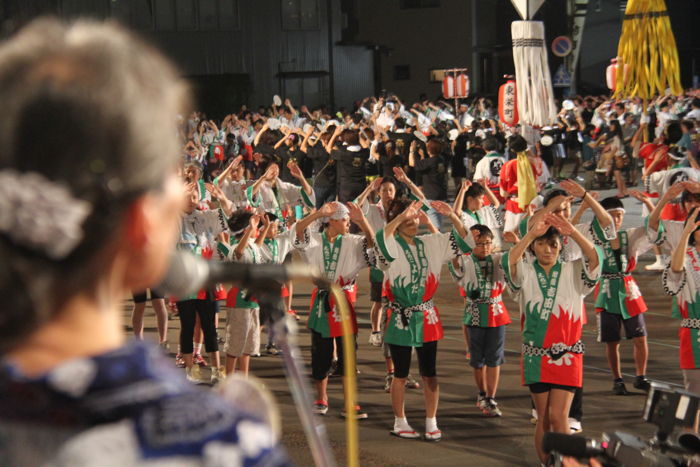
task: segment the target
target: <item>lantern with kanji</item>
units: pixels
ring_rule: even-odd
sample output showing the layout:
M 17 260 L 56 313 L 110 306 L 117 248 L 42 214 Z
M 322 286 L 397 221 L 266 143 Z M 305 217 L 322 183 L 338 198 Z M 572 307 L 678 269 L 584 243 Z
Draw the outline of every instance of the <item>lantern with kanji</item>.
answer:
M 612 58 L 610 64 L 606 69 L 606 83 L 608 88 L 614 92 L 617 88 L 617 80 L 620 73 L 620 68 L 622 65 L 618 62 L 618 58 Z M 623 68 L 621 77 L 625 82 L 628 78 L 629 70 L 629 65 L 625 64 Z
M 508 126 L 515 126 L 519 120 L 517 106 L 517 89 L 515 79 L 508 79 L 507 82 L 500 86 L 498 97 L 498 109 L 500 121 Z
M 446 73 L 442 83 L 442 89 L 444 99 L 451 99 L 455 97 L 454 77 Z
M 470 81 L 468 76 L 464 73 L 459 73 L 455 78 L 455 96 L 459 98 L 465 98 L 469 96 L 470 88 Z

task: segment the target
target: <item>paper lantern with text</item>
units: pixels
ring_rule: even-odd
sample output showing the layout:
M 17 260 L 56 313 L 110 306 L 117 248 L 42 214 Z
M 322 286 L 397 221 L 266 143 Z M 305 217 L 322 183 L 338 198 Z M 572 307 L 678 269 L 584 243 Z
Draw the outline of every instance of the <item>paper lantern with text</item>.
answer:
M 519 120 L 517 106 L 517 88 L 515 80 L 509 79 L 507 82 L 500 86 L 498 97 L 498 109 L 500 121 L 509 126 L 515 126 Z
M 465 98 L 469 96 L 470 88 L 470 81 L 468 75 L 464 74 L 465 73 L 461 73 L 455 77 L 455 96 L 461 98 Z
M 446 99 L 451 99 L 455 97 L 454 77 L 450 75 L 446 74 L 442 82 L 442 87 L 443 97 Z

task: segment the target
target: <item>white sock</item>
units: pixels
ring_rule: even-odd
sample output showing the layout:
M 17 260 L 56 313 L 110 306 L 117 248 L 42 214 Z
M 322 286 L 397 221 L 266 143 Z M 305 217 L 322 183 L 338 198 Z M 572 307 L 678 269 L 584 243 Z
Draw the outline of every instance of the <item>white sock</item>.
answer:
M 426 428 L 426 432 L 433 432 L 438 430 L 436 417 L 431 417 L 433 418 L 426 418 L 425 421 Z
M 195 354 L 199 354 L 201 353 L 201 349 L 202 345 L 201 343 L 193 343 L 194 353 Z
M 656 259 L 657 264 L 658 263 L 662 263 L 663 261 L 663 256 L 661 255 L 655 255 Z
M 394 431 L 414 431 L 408 423 L 406 417 L 395 417 L 394 427 Z

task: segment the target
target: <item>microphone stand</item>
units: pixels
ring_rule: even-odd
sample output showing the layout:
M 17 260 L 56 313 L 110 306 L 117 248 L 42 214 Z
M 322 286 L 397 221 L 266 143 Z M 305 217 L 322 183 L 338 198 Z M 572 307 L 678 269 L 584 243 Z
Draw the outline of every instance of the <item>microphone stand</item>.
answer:
M 279 287 L 265 287 L 264 291 L 261 287 L 253 292 L 259 303 L 261 316 L 269 314 L 272 318 L 275 339 L 282 352 L 285 373 L 287 377 L 287 381 L 295 403 L 296 408 L 307 438 L 314 461 L 317 466 L 323 466 L 336 467 L 336 462 L 330 449 L 325 426 L 311 411 L 312 401 L 310 394 L 310 386 L 306 376 L 301 353 L 296 341 L 298 335 L 296 323 L 287 318 L 287 313 L 279 293 Z

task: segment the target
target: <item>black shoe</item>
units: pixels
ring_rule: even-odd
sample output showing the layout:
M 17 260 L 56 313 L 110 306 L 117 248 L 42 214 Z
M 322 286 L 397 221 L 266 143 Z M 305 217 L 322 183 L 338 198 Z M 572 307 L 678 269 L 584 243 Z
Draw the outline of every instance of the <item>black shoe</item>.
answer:
M 620 380 L 621 381 L 615 381 L 612 390 L 614 395 L 627 395 L 628 393 L 625 386 L 624 382 Z
M 635 380 L 634 385 L 633 383 L 634 388 L 648 392 L 651 386 L 651 385 L 650 381 L 645 377 L 647 376 L 638 376 Z

